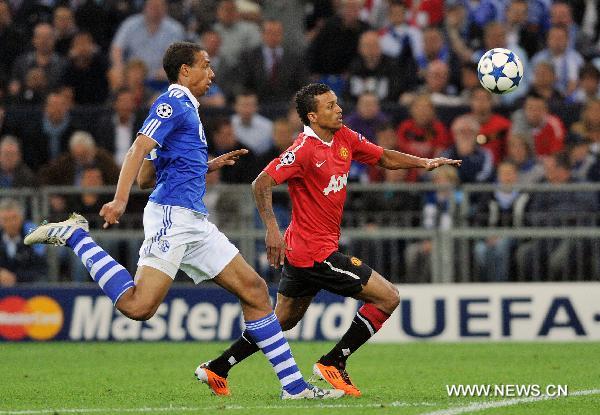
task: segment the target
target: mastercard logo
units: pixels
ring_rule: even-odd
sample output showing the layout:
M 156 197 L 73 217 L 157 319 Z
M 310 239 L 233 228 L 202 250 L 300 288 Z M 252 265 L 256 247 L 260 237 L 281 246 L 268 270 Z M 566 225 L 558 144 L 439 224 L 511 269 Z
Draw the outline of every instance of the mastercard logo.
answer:
M 9 340 L 21 340 L 28 337 L 34 340 L 46 340 L 51 339 L 56 336 L 63 326 L 64 318 L 62 307 L 52 298 L 45 296 L 36 296 L 29 299 L 25 299 L 19 296 L 11 296 L 0 299 L 0 337 Z

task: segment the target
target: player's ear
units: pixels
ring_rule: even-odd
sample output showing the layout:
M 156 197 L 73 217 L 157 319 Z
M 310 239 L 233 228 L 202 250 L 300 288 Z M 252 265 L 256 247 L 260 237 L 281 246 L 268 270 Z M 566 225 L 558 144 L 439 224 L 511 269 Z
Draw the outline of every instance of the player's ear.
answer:
M 179 72 L 181 76 L 187 77 L 189 74 L 189 69 L 190 69 L 188 65 L 184 64 L 182 64 L 180 68 L 180 72 Z
M 317 116 L 315 112 L 310 112 L 306 114 L 310 122 L 315 123 L 316 123 L 317 119 Z

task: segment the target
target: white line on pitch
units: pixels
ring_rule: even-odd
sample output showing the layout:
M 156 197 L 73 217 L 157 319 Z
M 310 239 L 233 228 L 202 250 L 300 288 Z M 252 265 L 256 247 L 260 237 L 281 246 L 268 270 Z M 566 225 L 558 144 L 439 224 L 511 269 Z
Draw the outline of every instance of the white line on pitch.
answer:
M 337 409 L 366 408 L 393 407 L 409 407 L 438 406 L 439 404 L 431 402 L 404 402 L 396 401 L 391 403 L 353 404 L 332 404 L 310 405 L 275 405 L 269 406 L 267 405 L 259 406 L 224 405 L 207 407 L 179 407 L 173 406 L 167 407 L 145 408 L 69 408 L 57 409 L 25 410 L 0 410 L 0 415 L 31 415 L 52 414 L 56 413 L 63 414 L 109 413 L 111 412 L 122 413 L 142 413 L 165 412 L 183 412 L 215 410 L 237 410 L 258 409 L 262 410 L 275 409 Z
M 468 405 L 451 408 L 424 413 L 421 415 L 457 415 L 467 413 L 482 411 L 488 409 L 510 406 L 519 405 L 525 403 L 535 402 L 577 396 L 596 395 L 600 394 L 600 389 L 593 389 L 591 390 L 585 390 L 570 392 L 567 396 L 553 397 L 546 395 L 535 397 L 516 398 L 514 399 L 486 402 L 476 402 Z

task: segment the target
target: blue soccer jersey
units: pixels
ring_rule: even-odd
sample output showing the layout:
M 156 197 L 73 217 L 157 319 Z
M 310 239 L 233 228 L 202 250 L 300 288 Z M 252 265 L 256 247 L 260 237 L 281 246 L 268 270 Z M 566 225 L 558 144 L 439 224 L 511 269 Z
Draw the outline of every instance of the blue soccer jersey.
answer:
M 184 207 L 204 214 L 208 213 L 203 201 L 206 187 L 205 175 L 208 169 L 208 156 L 206 136 L 198 114 L 198 101 L 187 88 L 177 84 L 172 84 L 165 93 L 160 96 L 151 107 L 149 114 L 138 133 L 146 135 L 156 141 L 158 145 L 152 152 L 151 156 L 156 172 L 156 186 L 148 200 L 158 204 Z

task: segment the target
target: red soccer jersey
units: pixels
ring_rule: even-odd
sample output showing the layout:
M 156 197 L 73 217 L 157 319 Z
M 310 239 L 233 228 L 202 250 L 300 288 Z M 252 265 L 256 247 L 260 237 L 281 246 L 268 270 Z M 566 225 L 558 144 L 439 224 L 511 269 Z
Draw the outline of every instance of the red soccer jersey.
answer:
M 360 134 L 344 126 L 334 134 L 331 143 L 323 142 L 310 127 L 305 127 L 304 132 L 299 134 L 294 143 L 279 157 L 270 162 L 264 170 L 268 174 L 279 184 L 288 181 L 288 190 L 292 203 L 292 220 L 285 234 L 287 248 L 286 257 L 291 264 L 298 267 L 312 267 L 315 261 L 321 262 L 338 249 L 341 222 L 346 195 L 347 180 L 352 159 L 371 165 L 377 164 L 383 153 L 383 148 L 370 142 Z
M 443 123 L 438 120 L 434 120 L 432 124 L 427 128 L 423 128 L 417 125 L 414 119 L 411 118 L 403 121 L 399 126 L 396 133 L 398 138 L 397 144 L 399 151 L 420 157 L 429 158 L 436 157 L 444 150 L 451 146 L 453 143 L 452 139 Z M 409 169 L 407 176 L 406 181 L 411 182 L 417 181 L 423 171 L 419 169 Z
M 564 141 L 566 133 L 565 128 L 561 120 L 557 116 L 548 114 L 542 126 L 537 128 L 532 131 L 533 139 L 534 139 L 535 153 L 537 156 L 550 155 L 561 151 L 564 146 Z
M 494 157 L 494 164 L 497 164 L 504 159 L 506 152 L 506 138 L 511 126 L 511 121 L 503 116 L 496 114 L 492 114 L 487 123 L 481 124 L 480 133 L 486 137 L 486 142 L 483 146 L 491 151 Z

